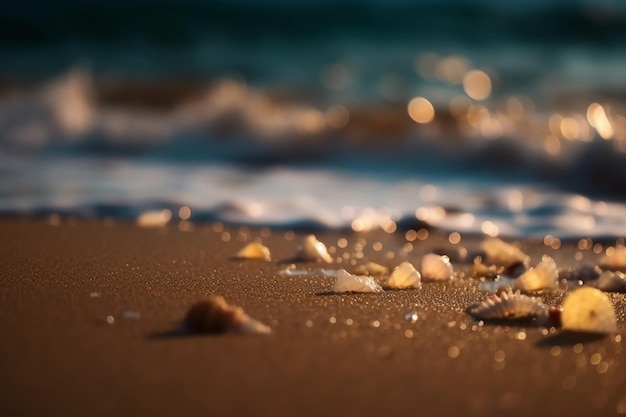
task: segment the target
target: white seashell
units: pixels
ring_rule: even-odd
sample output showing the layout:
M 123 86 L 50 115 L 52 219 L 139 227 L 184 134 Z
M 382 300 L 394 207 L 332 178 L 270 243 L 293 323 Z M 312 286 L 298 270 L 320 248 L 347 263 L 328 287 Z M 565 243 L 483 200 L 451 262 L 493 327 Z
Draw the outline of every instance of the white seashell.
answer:
M 615 332 L 617 327 L 615 311 L 612 303 L 608 296 L 601 291 L 591 287 L 584 287 L 570 293 L 565 300 L 561 317 L 563 329 L 567 330 L 598 333 L 610 333 Z
M 386 283 L 390 288 L 399 289 L 403 289 L 412 287 L 420 289 L 422 287 L 421 280 L 421 275 L 410 262 L 404 262 L 397 266 L 388 279 Z
M 262 259 L 270 262 L 271 257 L 269 248 L 262 244 L 258 242 L 251 242 L 245 246 L 239 251 L 237 252 L 236 257 L 239 259 Z
M 355 275 L 349 274 L 345 269 L 341 269 L 337 272 L 337 276 L 334 284 L 333 291 L 337 293 L 347 292 L 366 293 L 371 293 L 383 291 L 382 287 L 376 283 L 372 277 Z
M 321 260 L 328 263 L 332 263 L 332 258 L 328 252 L 325 244 L 317 240 L 313 234 L 306 236 L 302 244 L 298 249 L 296 254 L 296 258 L 303 261 L 314 261 Z
M 162 210 L 154 210 L 146 211 L 140 214 L 137 218 L 137 222 L 138 226 L 147 228 L 156 227 L 162 227 L 166 225 L 171 219 L 172 215 L 170 210 L 166 209 Z
M 430 253 L 423 256 L 421 266 L 421 273 L 423 281 L 443 281 L 452 279 L 453 271 L 453 267 L 447 255 L 439 255 L 432 253 Z
M 485 261 L 488 263 L 507 267 L 519 263 L 525 264 L 529 262 L 530 257 L 515 246 L 505 242 L 498 238 L 487 238 L 481 245 L 482 250 L 485 252 L 487 258 Z
M 469 310 L 470 314 L 477 319 L 482 320 L 495 320 L 508 319 L 512 320 L 521 319 L 531 319 L 536 318 L 545 323 L 547 315 L 547 309 L 540 299 L 523 295 L 518 291 L 514 292 L 510 291 L 505 291 L 500 294 L 493 294 L 479 304 Z
M 389 273 L 389 269 L 382 265 L 378 264 L 374 262 L 369 262 L 364 265 L 359 266 L 355 269 L 355 273 L 361 275 L 381 276 Z
M 626 293 L 626 278 L 624 274 L 618 271 L 615 272 L 611 271 L 604 271 L 597 280 L 589 282 L 589 284 L 598 289 L 605 292 L 615 292 Z
M 537 264 L 535 268 L 530 268 L 514 281 L 513 285 L 513 289 L 526 293 L 530 293 L 551 290 L 558 288 L 558 269 L 556 263 L 551 257 L 544 255 L 541 261 Z
M 184 330 L 191 333 L 251 333 L 266 334 L 271 333 L 270 327 L 258 321 L 251 318 L 245 313 L 242 308 L 228 304 L 222 296 L 211 296 L 206 299 L 192 305 L 186 314 L 183 324 Z
M 615 247 L 611 255 L 604 255 L 599 261 L 599 266 L 603 269 L 615 270 L 622 271 L 626 271 L 626 246 L 620 246 Z

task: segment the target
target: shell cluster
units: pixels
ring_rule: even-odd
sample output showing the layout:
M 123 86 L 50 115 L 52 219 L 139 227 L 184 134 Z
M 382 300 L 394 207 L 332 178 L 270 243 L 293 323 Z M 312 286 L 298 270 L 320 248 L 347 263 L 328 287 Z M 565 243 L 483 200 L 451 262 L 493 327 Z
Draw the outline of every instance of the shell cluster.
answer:
M 259 259 L 267 261 L 271 261 L 271 256 L 269 248 L 259 242 L 251 242 L 245 246 L 239 251 L 237 252 L 236 257 L 238 259 Z
M 540 324 L 547 322 L 548 312 L 547 308 L 540 299 L 521 294 L 520 291 L 513 292 L 509 290 L 498 294 L 493 294 L 479 304 L 471 308 L 469 312 L 474 318 L 482 320 L 508 320 L 537 319 Z
M 474 318 L 487 321 L 510 320 L 528 320 L 536 325 L 560 327 L 568 331 L 590 332 L 603 334 L 615 332 L 617 328 L 617 320 L 612 302 L 603 292 L 626 292 L 626 276 L 617 270 L 626 270 L 626 248 L 617 246 L 611 256 L 602 257 L 601 265 L 605 271 L 594 265 L 584 264 L 576 268 L 559 270 L 555 261 L 546 254 L 536 266 L 528 268 L 530 258 L 517 247 L 496 238 L 489 238 L 484 241 L 481 247 L 486 263 L 481 263 L 483 257 L 477 257 L 470 271 L 470 276 L 484 279 L 488 277 L 496 279 L 502 275 L 511 286 L 488 297 L 466 311 Z M 419 272 L 410 262 L 401 262 L 390 274 L 387 267 L 373 262 L 369 262 L 356 268 L 356 274 L 351 274 L 344 269 L 337 270 L 332 290 L 336 293 L 375 293 L 384 291 L 380 283 L 387 289 L 422 288 L 422 281 L 445 282 L 453 278 L 454 269 L 448 256 L 428 252 L 422 258 Z M 220 296 L 212 296 L 191 306 L 184 319 L 183 330 L 194 333 L 271 333 L 271 328 L 249 317 L 241 308 L 229 304 Z M 570 293 L 564 301 L 562 308 L 547 307 L 541 299 L 524 294 L 558 289 L 560 272 L 563 278 L 587 285 Z M 296 252 L 296 259 L 304 261 L 320 261 L 332 263 L 333 259 L 324 244 L 311 234 L 306 236 Z M 253 242 L 242 248 L 235 256 L 240 259 L 271 259 L 269 248 L 258 242 Z
M 561 318 L 563 330 L 597 333 L 611 333 L 616 331 L 617 327 L 616 316 L 613 305 L 609 297 L 600 290 L 590 287 L 584 287 L 574 291 L 568 295 L 563 304 L 563 308 Z
M 186 313 L 182 326 L 184 330 L 190 333 L 206 333 L 210 334 L 229 333 L 249 333 L 266 334 L 271 333 L 271 329 L 266 325 L 250 317 L 244 312 L 242 308 L 228 304 L 223 297 L 214 295 L 207 298 L 192 305 Z
M 382 292 L 383 290 L 381 286 L 370 276 L 363 276 L 350 274 L 345 269 L 341 269 L 337 272 L 337 276 L 332 290 L 337 293 L 349 292 L 360 293 L 369 293 Z
M 422 286 L 421 281 L 421 275 L 410 262 L 404 262 L 397 266 L 387 280 L 386 283 L 388 287 L 395 289 L 416 288 L 421 289 Z

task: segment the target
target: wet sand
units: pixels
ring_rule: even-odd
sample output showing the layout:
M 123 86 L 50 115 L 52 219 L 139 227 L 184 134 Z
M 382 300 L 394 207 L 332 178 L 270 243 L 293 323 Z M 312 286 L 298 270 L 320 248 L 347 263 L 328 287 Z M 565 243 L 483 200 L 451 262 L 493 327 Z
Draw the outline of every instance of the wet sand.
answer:
M 217 225 L 197 225 L 193 231 L 182 232 L 174 224 L 163 229 L 141 229 L 132 224 L 83 221 L 52 224 L 44 220 L 4 219 L 0 221 L 0 324 L 1 416 L 173 416 L 177 415 L 306 416 L 331 415 L 351 416 L 445 415 L 509 416 L 550 415 L 586 416 L 626 414 L 626 362 L 623 351 L 626 304 L 623 294 L 611 294 L 618 316 L 619 334 L 597 339 L 564 336 L 532 327 L 480 325 L 465 313 L 465 308 L 485 297 L 474 280 L 461 278 L 446 284 L 425 284 L 422 290 L 388 291 L 381 294 L 345 295 L 331 294 L 333 279 L 319 274 L 286 277 L 277 273 L 286 266 L 278 262 L 232 260 L 231 256 L 249 240 L 262 235 L 275 260 L 288 259 L 302 236 L 278 231 L 221 228 Z M 172 333 L 190 304 L 208 294 L 219 294 L 273 328 L 272 336 L 179 336 Z M 336 251 L 335 256 L 354 255 L 354 244 L 364 243 L 364 258 L 393 266 L 405 258 L 417 265 L 420 255 L 436 247 L 451 246 L 444 237 L 432 236 L 424 241 L 415 240 L 411 252 L 402 252 L 405 234 L 343 234 L 335 232 L 317 235 L 326 245 L 336 247 L 339 238 L 347 238 L 347 247 Z M 575 265 L 576 242 L 553 249 L 540 242 L 524 242 L 524 248 L 536 263 L 544 252 L 553 255 L 560 266 Z M 558 306 L 564 293 L 558 291 L 543 300 Z M 583 261 L 594 261 L 599 257 L 591 250 L 584 250 Z M 321 269 L 319 264 L 299 263 L 298 269 Z M 415 311 L 419 318 L 413 323 L 404 319 L 406 313 Z M 348 259 L 332 267 L 354 268 Z M 460 244 L 471 249 L 477 243 L 463 239 Z M 467 265 L 455 263 L 455 270 L 466 270 Z

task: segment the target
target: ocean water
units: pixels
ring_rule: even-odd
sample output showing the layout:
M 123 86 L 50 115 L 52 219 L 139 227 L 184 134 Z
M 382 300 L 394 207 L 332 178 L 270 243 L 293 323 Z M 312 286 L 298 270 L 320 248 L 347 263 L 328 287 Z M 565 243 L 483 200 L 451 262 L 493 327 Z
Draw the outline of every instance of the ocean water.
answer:
M 464 233 L 522 237 L 617 237 L 626 235 L 626 11 L 623 1 L 449 1 L 231 2 L 170 1 L 92 2 L 26 3 L 1 11 L 0 60 L 0 212 L 5 214 L 62 215 L 132 219 L 147 211 L 165 209 L 188 220 L 296 228 L 381 229 L 388 231 L 427 227 Z

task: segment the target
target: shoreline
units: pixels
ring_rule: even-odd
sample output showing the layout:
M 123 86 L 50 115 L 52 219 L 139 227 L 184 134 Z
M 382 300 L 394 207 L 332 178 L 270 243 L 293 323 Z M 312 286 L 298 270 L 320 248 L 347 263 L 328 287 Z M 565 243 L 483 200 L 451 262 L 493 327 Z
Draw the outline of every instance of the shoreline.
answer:
M 79 220 L 51 225 L 48 221 L 25 218 L 0 218 L 2 279 L 0 327 L 6 339 L 0 346 L 3 374 L 0 414 L 7 415 L 234 415 L 438 415 L 605 415 L 626 414 L 626 379 L 622 337 L 626 316 L 625 294 L 610 294 L 618 317 L 618 333 L 597 339 L 573 338 L 536 327 L 479 325 L 464 310 L 487 296 L 469 277 L 443 284 L 425 284 L 421 290 L 389 291 L 378 294 L 331 294 L 333 278 L 320 275 L 280 276 L 287 263 L 232 260 L 232 256 L 248 242 L 260 236 L 276 260 L 289 260 L 305 233 L 201 224 L 186 233 L 173 225 L 157 229 L 140 228 L 130 223 Z M 369 260 L 393 267 L 405 259 L 415 264 L 422 254 L 437 248 L 451 246 L 447 236 L 432 233 L 427 239 L 407 242 L 405 234 L 324 232 L 315 234 L 345 260 L 331 267 L 350 268 Z M 273 329 L 272 335 L 177 336 L 172 333 L 191 304 L 209 294 L 221 295 Z M 538 241 L 523 241 L 522 247 L 535 264 L 545 252 L 555 259 L 560 268 L 599 259 L 593 248 L 580 251 L 575 241 L 564 241 L 555 249 Z M 565 294 L 561 291 L 542 297 L 546 304 L 558 306 Z M 471 250 L 480 240 L 463 237 L 460 244 Z M 351 263 L 355 245 L 363 246 L 363 258 Z M 297 263 L 298 269 L 320 269 L 319 263 Z M 415 323 L 403 319 L 408 312 L 418 313 Z M 345 248 L 338 248 L 339 239 L 346 239 Z M 456 271 L 467 267 L 453 262 Z M 582 260 L 576 260 L 576 252 L 583 252 Z M 401 250 L 409 242 L 413 250 Z M 107 315 L 115 319 L 107 325 Z

